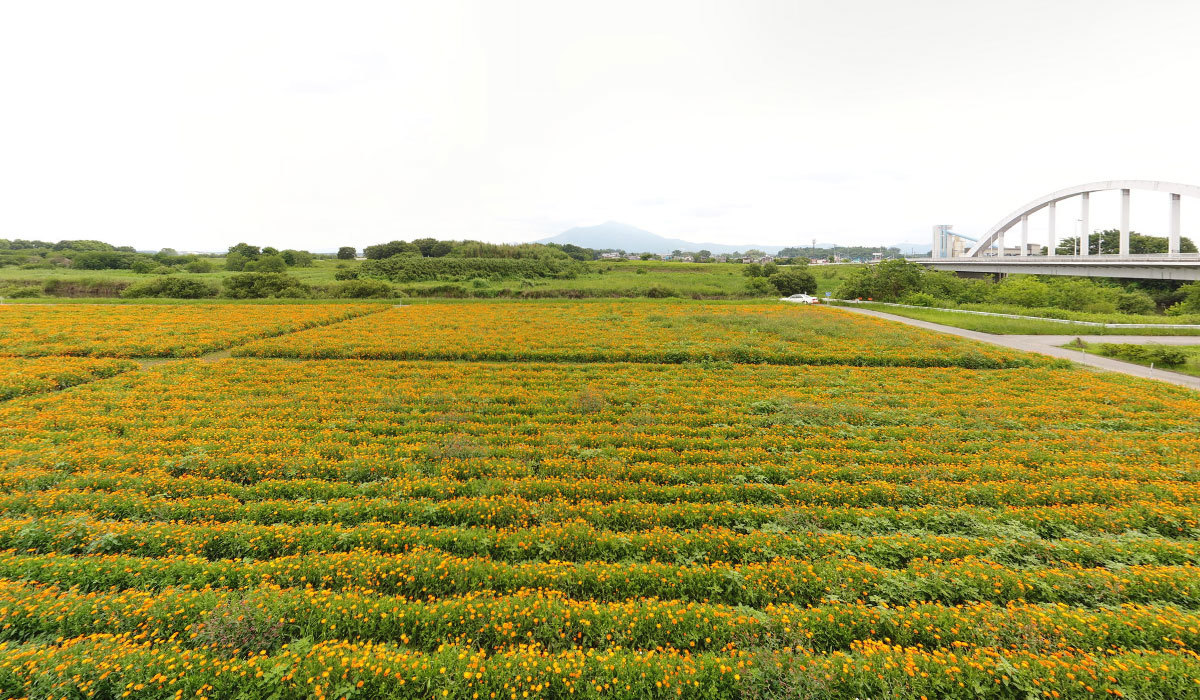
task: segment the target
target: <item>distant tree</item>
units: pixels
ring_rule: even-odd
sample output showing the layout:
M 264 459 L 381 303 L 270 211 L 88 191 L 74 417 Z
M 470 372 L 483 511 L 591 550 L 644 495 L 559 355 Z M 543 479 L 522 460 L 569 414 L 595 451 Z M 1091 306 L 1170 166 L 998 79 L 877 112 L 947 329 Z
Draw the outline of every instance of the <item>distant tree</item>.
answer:
M 696 262 L 703 262 L 707 261 L 711 259 L 712 255 L 711 251 L 703 249 L 697 251 L 695 257 Z
M 753 295 L 765 295 L 774 294 L 778 292 L 776 288 L 768 279 L 761 277 L 752 277 L 746 281 L 746 293 Z
M 1103 254 L 1120 254 L 1120 233 L 1118 229 L 1108 229 L 1091 233 L 1088 240 L 1088 254 L 1093 255 L 1100 254 L 1103 247 Z M 1169 238 L 1141 234 L 1135 231 L 1130 231 L 1130 254 L 1165 254 L 1168 250 Z M 1056 248 L 1056 254 L 1073 255 L 1077 253 L 1079 237 L 1069 237 L 1062 240 Z M 1180 252 L 1193 253 L 1198 252 L 1197 245 L 1188 237 L 1180 237 Z
M 279 253 L 288 267 L 310 267 L 313 263 L 313 255 L 307 251 L 296 250 L 292 249 L 287 249 Z
M 160 266 L 158 262 L 151 258 L 147 257 L 140 257 L 140 258 L 132 262 L 130 268 L 132 272 L 139 274 L 147 274 L 155 270 Z
M 656 255 L 652 253 L 643 253 L 639 256 L 642 261 L 656 259 Z
M 336 256 L 338 260 L 355 260 L 357 253 L 356 248 L 349 246 L 343 246 L 338 249 Z
M 548 247 L 559 249 L 575 260 L 586 261 L 596 259 L 596 251 L 592 249 L 586 248 L 573 244 L 549 244 Z
M 210 260 L 201 258 L 187 263 L 183 266 L 186 271 L 190 273 L 207 273 L 212 271 L 214 266 Z
M 98 251 L 112 251 L 116 250 L 113 245 L 97 240 L 63 240 L 53 245 L 53 250 Z
M 225 256 L 225 270 L 240 272 L 245 270 L 247 264 L 253 261 L 244 254 L 238 251 L 232 250 Z
M 408 252 L 415 252 L 419 253 L 419 247 L 401 240 L 397 240 L 386 243 L 368 246 L 364 250 L 364 257 L 375 260 L 380 259 L 384 259 Z
M 436 258 L 443 257 L 452 252 L 453 247 L 449 242 L 443 241 L 438 241 L 428 248 L 428 253 L 422 252 L 427 257 L 432 257 Z
M 287 264 L 282 256 L 276 254 L 272 255 L 264 254 L 258 260 L 247 263 L 244 269 L 248 271 L 264 273 L 280 273 L 286 270 Z
M 279 251 L 273 247 L 267 246 L 262 249 L 261 254 L 264 255 L 279 255 Z
M 838 289 L 838 297 L 851 299 L 858 298 L 889 302 L 897 301 L 907 293 L 921 291 L 924 271 L 919 264 L 897 259 L 866 266 L 855 270 Z
M 431 254 L 434 247 L 439 242 L 436 238 L 424 238 L 414 239 L 411 244 L 415 246 L 423 257 L 435 257 Z
M 253 260 L 258 258 L 262 253 L 259 247 L 250 245 L 242 242 L 228 248 L 228 254 L 236 253 L 242 256 L 248 260 Z
M 792 269 L 771 274 L 767 279 L 782 295 L 787 296 L 800 293 L 813 294 L 817 291 L 817 281 L 810 271 L 800 269 Z

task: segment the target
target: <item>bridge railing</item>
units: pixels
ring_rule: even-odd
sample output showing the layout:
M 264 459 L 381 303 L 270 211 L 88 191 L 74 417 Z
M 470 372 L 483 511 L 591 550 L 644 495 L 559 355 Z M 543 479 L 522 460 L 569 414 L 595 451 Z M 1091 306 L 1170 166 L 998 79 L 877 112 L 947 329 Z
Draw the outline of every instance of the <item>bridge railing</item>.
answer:
M 1110 254 L 1070 255 L 1032 255 L 1028 256 L 1012 255 L 996 256 L 913 258 L 909 260 L 916 262 L 934 262 L 975 263 L 984 264 L 999 261 L 1015 263 L 1044 264 L 1061 262 L 1065 263 L 1078 262 L 1082 263 L 1111 262 L 1200 262 L 1200 253 L 1179 253 L 1171 254 L 1163 253 L 1161 254 L 1132 254 L 1128 255 Z

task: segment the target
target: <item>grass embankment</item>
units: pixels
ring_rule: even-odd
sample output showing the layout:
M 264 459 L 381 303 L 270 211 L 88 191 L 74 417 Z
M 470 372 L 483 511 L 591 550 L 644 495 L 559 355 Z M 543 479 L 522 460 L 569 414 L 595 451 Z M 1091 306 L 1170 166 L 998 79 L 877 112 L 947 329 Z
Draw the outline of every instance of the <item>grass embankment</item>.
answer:
M 1080 323 L 1035 319 L 1017 319 L 968 313 L 942 309 L 897 307 L 874 303 L 861 303 L 856 306 L 905 317 L 986 333 L 1007 335 L 1200 335 L 1200 328 L 1108 328 Z M 1105 315 L 1109 322 L 1174 324 L 1187 322 L 1192 319 L 1161 316 L 1128 316 L 1117 322 L 1119 316 Z

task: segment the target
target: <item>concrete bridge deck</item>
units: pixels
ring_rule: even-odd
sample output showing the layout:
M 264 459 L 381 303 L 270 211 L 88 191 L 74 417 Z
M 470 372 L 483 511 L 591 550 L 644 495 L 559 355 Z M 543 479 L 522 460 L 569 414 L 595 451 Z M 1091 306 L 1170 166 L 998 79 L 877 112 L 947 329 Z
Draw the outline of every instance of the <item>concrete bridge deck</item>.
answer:
M 933 269 L 959 273 L 989 275 L 1025 274 L 1171 280 L 1182 281 L 1200 281 L 1200 254 L 1156 255 L 1024 256 L 935 258 L 912 258 L 908 260 Z

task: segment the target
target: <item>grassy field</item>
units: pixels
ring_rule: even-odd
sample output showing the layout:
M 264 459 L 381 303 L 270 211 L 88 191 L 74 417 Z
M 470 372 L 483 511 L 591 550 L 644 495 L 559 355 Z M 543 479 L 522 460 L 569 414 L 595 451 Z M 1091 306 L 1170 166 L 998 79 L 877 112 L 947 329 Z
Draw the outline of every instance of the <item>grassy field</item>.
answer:
M 0 308 L 0 357 L 8 400 L 0 401 L 0 697 L 563 699 L 985 698 L 1196 697 L 1200 655 L 1200 393 L 1010 352 L 1001 362 L 965 367 L 943 361 L 978 344 L 836 310 L 753 301 L 635 300 L 429 302 L 339 319 L 327 305 L 49 305 Z M 134 358 L 12 357 L 37 347 Z M 184 357 L 226 346 L 234 355 Z M 139 363 L 143 351 L 168 357 Z
M 588 273 L 572 279 L 485 280 L 477 285 L 469 281 L 453 282 L 469 292 L 490 293 L 507 290 L 513 293 L 578 291 L 584 294 L 619 296 L 643 296 L 653 288 L 681 296 L 697 296 L 719 298 L 747 297 L 745 266 L 731 263 L 677 263 L 650 261 L 587 262 Z M 127 270 L 76 271 L 62 268 L 48 269 L 23 269 L 15 267 L 0 267 L 0 286 L 16 284 L 42 284 L 49 280 L 108 280 L 132 284 L 152 279 L 153 275 L 139 275 Z M 289 268 L 287 272 L 309 285 L 326 286 L 337 284 L 334 274 L 342 269 L 356 270 L 363 263 L 318 259 L 311 267 Z M 818 282 L 818 294 L 835 290 L 853 265 L 823 266 L 810 267 Z M 223 279 L 235 273 L 223 270 L 223 259 L 213 259 L 218 270 L 208 273 L 179 273 L 190 279 L 205 280 L 219 285 Z M 399 285 L 403 288 L 419 290 L 445 286 L 448 281 L 432 280 Z
M 1158 328 L 1113 328 L 1035 319 L 1018 319 L 963 313 L 933 308 L 910 308 L 860 302 L 857 306 L 896 315 L 980 332 L 1006 335 L 1200 335 L 1200 329 Z M 1162 316 L 1152 317 L 1130 315 L 1124 323 L 1160 323 L 1164 324 L 1179 323 L 1178 318 Z

